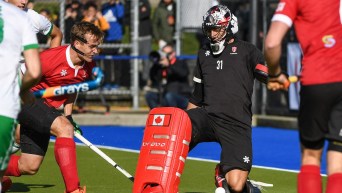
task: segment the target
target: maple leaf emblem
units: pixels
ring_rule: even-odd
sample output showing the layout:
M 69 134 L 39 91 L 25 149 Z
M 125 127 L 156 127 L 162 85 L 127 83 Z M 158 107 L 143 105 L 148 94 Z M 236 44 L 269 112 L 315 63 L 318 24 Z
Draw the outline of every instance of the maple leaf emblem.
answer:
M 155 121 L 158 125 L 163 119 L 159 116 L 155 119 Z

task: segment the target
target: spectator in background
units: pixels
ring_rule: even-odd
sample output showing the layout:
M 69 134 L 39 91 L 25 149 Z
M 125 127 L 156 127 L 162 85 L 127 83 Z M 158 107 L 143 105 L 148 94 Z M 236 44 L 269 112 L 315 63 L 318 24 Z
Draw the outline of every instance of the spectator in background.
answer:
M 70 43 L 70 38 L 71 40 L 70 33 L 71 29 L 73 25 L 79 22 L 83 19 L 83 5 L 77 0 L 72 0 L 71 3 L 66 4 L 65 8 L 64 23 L 64 42 L 66 43 Z M 56 21 L 56 25 L 58 26 L 60 25 L 59 22 L 60 20 L 59 15 L 58 13 Z M 66 1 L 69 2 L 71 1 Z
M 65 39 L 65 43 L 70 43 L 70 38 L 71 40 L 70 34 L 71 33 L 69 33 L 73 25 L 78 22 L 82 20 L 78 18 L 78 10 L 74 9 L 72 6 L 72 4 L 68 4 L 67 6 L 66 4 L 64 20 L 65 24 L 65 32 L 68 32 L 64 34 Z
M 121 0 L 109 0 L 109 2 L 102 5 L 102 13 L 105 19 L 109 22 L 110 28 L 107 32 L 105 38 L 105 42 L 108 43 L 121 43 L 123 36 L 123 26 L 122 22 L 124 15 L 124 5 L 119 1 Z
M 151 12 L 151 8 L 150 4 L 148 0 L 140 0 L 139 3 L 139 54 L 140 56 L 144 56 L 148 55 L 151 51 L 152 44 L 151 39 L 152 41 L 152 36 Z M 142 78 L 143 84 L 147 84 L 146 83 L 149 78 L 149 72 L 151 68 L 152 64 L 147 60 L 143 60 Z
M 83 5 L 80 1 L 76 0 L 73 0 L 70 5 L 73 10 L 77 12 L 76 18 L 77 22 L 81 21 L 83 18 Z
M 164 47 L 167 44 L 173 44 L 174 42 L 175 23 L 176 19 L 175 20 L 176 13 L 175 8 L 176 10 L 176 6 L 173 0 L 162 0 L 159 4 L 154 13 L 154 14 L 152 22 L 153 28 L 153 36 L 154 38 L 158 43 L 160 49 Z
M 83 4 L 82 4 L 77 0 L 73 0 L 71 1 L 67 1 L 68 5 L 67 3 L 65 7 L 64 24 L 64 42 L 66 43 L 70 43 L 70 38 L 71 40 L 70 33 L 71 29 L 73 25 L 81 21 L 82 21 L 83 17 Z M 59 26 L 59 15 L 58 13 L 56 21 L 56 25 Z
M 34 9 L 34 0 L 29 0 L 27 3 L 26 8 L 29 9 Z
M 46 9 L 41 9 L 39 13 L 40 14 L 47 18 L 50 22 L 51 21 L 53 20 L 51 14 L 50 10 Z
M 104 17 L 109 23 L 110 29 L 106 31 L 104 42 L 107 43 L 112 43 L 121 44 L 124 33 L 123 35 L 123 20 L 125 11 L 124 10 L 124 6 L 120 0 L 108 0 L 110 1 L 102 5 L 102 13 Z M 104 63 L 105 67 L 104 71 L 105 75 L 105 81 L 104 88 L 109 89 L 114 89 L 118 87 L 119 81 L 121 79 L 122 71 L 122 65 L 120 61 L 115 61 L 115 64 L 113 60 L 105 60 Z M 103 49 L 102 54 L 115 55 L 119 54 L 119 49 L 115 48 L 110 48 L 106 49 Z
M 84 17 L 82 21 L 86 21 L 91 23 L 98 27 L 101 31 L 106 32 L 110 28 L 109 24 L 100 11 L 98 11 L 98 8 L 95 2 L 89 1 L 84 6 Z
M 163 47 L 159 53 L 152 54 L 150 55 L 153 65 L 150 71 L 151 85 L 147 88 L 145 97 L 148 105 L 151 109 L 160 106 L 164 106 L 177 107 L 183 109 L 187 107 L 188 100 L 187 97 L 191 94 L 191 89 L 188 80 L 189 70 L 187 64 L 184 60 L 177 60 L 175 52 L 172 45 L 168 44 Z

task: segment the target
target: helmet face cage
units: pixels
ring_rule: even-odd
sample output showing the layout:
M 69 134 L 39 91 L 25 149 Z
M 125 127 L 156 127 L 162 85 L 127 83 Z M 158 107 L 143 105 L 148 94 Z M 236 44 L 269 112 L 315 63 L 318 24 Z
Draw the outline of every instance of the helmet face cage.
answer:
M 203 19 L 202 30 L 204 34 L 211 42 L 215 39 L 217 41 L 217 40 L 214 36 L 214 39 L 211 35 L 211 31 L 214 29 L 219 31 L 223 28 L 225 29 L 224 31 L 225 35 L 219 40 L 218 41 L 221 41 L 229 32 L 229 28 L 232 16 L 230 11 L 226 6 L 222 5 L 218 5 L 209 9 L 203 17 Z

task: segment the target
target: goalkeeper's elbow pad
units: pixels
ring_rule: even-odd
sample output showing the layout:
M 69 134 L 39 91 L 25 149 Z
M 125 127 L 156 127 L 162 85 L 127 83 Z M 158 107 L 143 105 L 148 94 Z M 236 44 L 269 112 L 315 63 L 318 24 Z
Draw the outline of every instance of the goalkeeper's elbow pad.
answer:
M 254 70 L 254 75 L 256 79 L 263 83 L 267 84 L 268 82 L 268 69 L 267 65 L 261 64 L 257 64 Z

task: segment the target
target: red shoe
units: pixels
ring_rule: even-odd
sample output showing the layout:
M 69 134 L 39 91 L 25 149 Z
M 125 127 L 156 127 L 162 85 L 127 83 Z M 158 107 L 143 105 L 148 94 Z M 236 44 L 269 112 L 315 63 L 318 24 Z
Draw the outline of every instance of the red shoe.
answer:
M 69 193 L 86 193 L 86 186 L 82 186 L 84 187 L 79 187 L 79 188 Z M 66 193 L 66 192 L 67 191 L 63 192 Z
M 222 174 L 221 174 L 220 170 L 220 166 L 218 163 L 215 168 L 215 185 L 216 187 L 220 187 L 224 188 L 226 193 L 230 193 L 227 182 L 224 175 Z
M 1 182 L 2 188 L 2 189 L 1 193 L 4 193 L 9 190 L 12 185 L 12 180 L 7 176 L 3 176 L 3 178 Z

